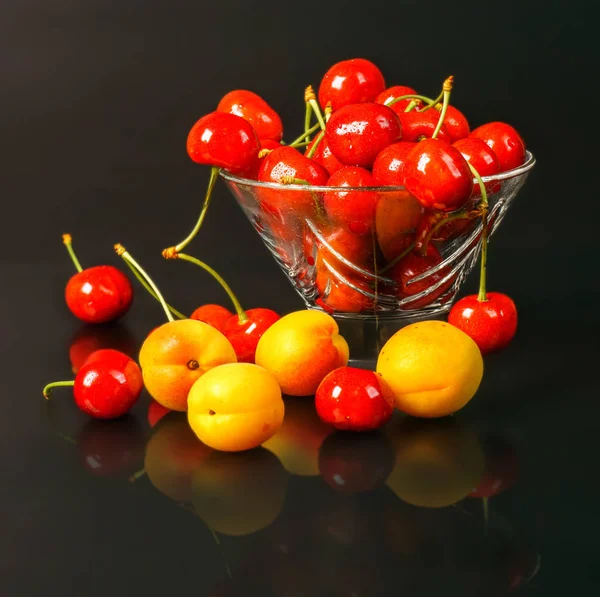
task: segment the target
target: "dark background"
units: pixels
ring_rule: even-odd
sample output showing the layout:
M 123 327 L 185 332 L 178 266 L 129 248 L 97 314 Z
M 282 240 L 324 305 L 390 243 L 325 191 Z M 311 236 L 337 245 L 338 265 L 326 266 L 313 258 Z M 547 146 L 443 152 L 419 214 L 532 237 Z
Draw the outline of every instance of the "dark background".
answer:
M 600 587 L 597 563 L 598 347 L 596 232 L 599 212 L 596 183 L 597 37 L 584 2 L 358 2 L 223 2 L 138 0 L 3 0 L 0 9 L 0 164 L 3 213 L 1 265 L 3 321 L 0 336 L 3 370 L 0 428 L 2 530 L 0 592 L 4 595 L 206 595 L 202 579 L 221 562 L 211 536 L 143 485 L 131 487 L 82 473 L 75 447 L 51 430 L 40 388 L 48 381 L 71 376 L 67 348 L 79 326 L 64 306 L 63 289 L 72 269 L 59 235 L 71 231 L 82 264 L 118 263 L 111 244 L 121 241 L 148 270 L 173 304 L 186 312 L 203 302 L 225 302 L 226 298 L 211 280 L 185 263 L 165 263 L 159 251 L 186 235 L 197 214 L 209 173 L 186 156 L 185 139 L 192 124 L 232 88 L 248 88 L 260 94 L 282 115 L 289 140 L 302 131 L 304 86 L 318 83 L 328 66 L 341 59 L 365 56 L 380 66 L 389 84 L 407 84 L 434 96 L 446 75 L 455 74 L 453 100 L 475 126 L 494 119 L 513 123 L 539 161 L 490 247 L 489 288 L 508 292 L 519 306 L 520 328 L 513 346 L 490 360 L 480 399 L 464 412 L 473 425 L 498 427 L 520 447 L 521 479 L 514 493 L 500 501 L 501 509 L 526 530 L 542 555 L 540 574 L 522 592 L 532 595 L 597 594 Z M 219 182 L 205 228 L 189 251 L 206 259 L 228 279 L 244 305 L 269 307 L 285 313 L 303 306 L 224 187 Z M 163 320 L 160 308 L 140 291 L 125 326 L 136 339 Z M 75 435 L 86 421 L 70 412 L 68 392 L 56 394 L 58 425 L 66 435 Z M 143 406 L 135 414 L 145 424 Z M 473 275 L 465 290 L 476 287 Z

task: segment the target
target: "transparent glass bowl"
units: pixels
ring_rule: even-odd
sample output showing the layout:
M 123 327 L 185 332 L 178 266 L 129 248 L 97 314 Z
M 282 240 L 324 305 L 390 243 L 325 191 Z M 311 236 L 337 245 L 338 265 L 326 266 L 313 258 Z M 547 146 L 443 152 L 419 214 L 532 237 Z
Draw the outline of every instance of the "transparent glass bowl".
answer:
M 352 360 L 372 362 L 381 346 L 391 334 L 404 325 L 422 319 L 441 318 L 450 308 L 464 280 L 478 260 L 483 220 L 474 211 L 480 199 L 476 183 L 470 205 L 474 218 L 455 220 L 438 229 L 429 243 L 429 258 L 422 258 L 414 250 L 398 261 L 398 256 L 409 248 L 429 214 L 425 213 L 414 197 L 402 187 L 321 187 L 298 184 L 274 184 L 241 178 L 221 170 L 221 176 L 255 229 L 308 308 L 323 310 L 334 316 L 350 343 Z M 484 177 L 489 201 L 489 236 L 493 235 L 535 163 L 535 157 L 528 151 L 525 163 L 517 168 L 494 176 Z M 331 220 L 324 208 L 328 194 L 350 192 L 370 193 L 377 203 L 375 225 L 366 231 L 359 223 L 342 224 Z

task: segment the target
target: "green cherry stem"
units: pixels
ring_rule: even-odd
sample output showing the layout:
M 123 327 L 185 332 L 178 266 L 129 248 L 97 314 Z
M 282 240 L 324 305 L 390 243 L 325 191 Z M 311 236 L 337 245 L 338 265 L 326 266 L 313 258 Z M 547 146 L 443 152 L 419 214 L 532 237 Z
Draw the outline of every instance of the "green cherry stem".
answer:
M 195 237 L 198 233 L 202 225 L 205 218 L 212 194 L 215 185 L 221 168 L 216 167 L 212 167 L 208 185 L 203 205 L 197 221 L 194 227 L 188 236 L 182 241 L 176 245 L 164 250 L 168 251 L 172 249 L 178 252 L 182 251 Z
M 154 292 L 164 311 L 169 322 L 173 322 L 174 320 L 173 316 L 164 298 L 155 284 L 149 276 L 144 270 L 122 245 L 118 243 L 114 245 L 115 252 L 127 263 L 137 270 Z
M 425 102 L 428 104 L 435 103 L 435 100 L 425 96 L 417 94 L 406 94 L 408 95 L 403 95 L 393 99 L 385 103 L 386 106 L 390 107 L 396 103 L 406 99 L 415 100 L 420 100 Z
M 443 102 L 438 122 L 434 131 L 431 138 L 435 139 L 439 133 L 443 124 L 446 114 L 449 102 L 454 80 L 454 76 L 450 76 L 443 82 Z
M 43 394 L 46 400 L 50 400 L 52 389 L 56 387 L 73 387 L 75 383 L 73 379 L 68 381 L 63 381 L 53 382 L 46 385 L 43 389 Z
M 290 147 L 295 147 L 301 144 L 306 143 L 305 138 L 306 136 L 311 134 L 315 132 L 320 129 L 320 124 L 318 123 L 308 129 L 300 136 L 290 143 L 289 144 Z
M 322 130 L 324 130 L 326 125 L 322 114 L 321 109 L 318 103 L 312 86 L 310 84 L 305 90 L 305 101 L 311 106 L 312 110 L 316 116 L 319 124 Z
M 144 468 L 139 470 L 133 474 L 128 478 L 128 482 L 132 483 L 136 481 L 147 474 L 146 469 Z
M 316 137 L 313 145 L 309 151 L 305 156 L 309 159 L 313 157 L 316 151 L 316 150 L 323 139 L 324 137 L 324 130 L 322 130 L 317 137 Z
M 82 272 L 83 269 L 72 247 L 72 236 L 69 234 L 63 234 L 62 236 L 63 242 L 78 272 Z
M 414 248 L 416 243 L 412 242 L 408 247 L 391 261 L 383 268 L 378 271 L 382 274 L 392 269 L 391 268 L 395 265 L 403 258 L 411 252 Z
M 311 127 L 312 107 L 309 101 L 306 101 L 305 97 L 305 113 L 304 132 L 304 136 L 302 137 L 306 143 L 310 142 L 310 138 L 311 133 L 309 131 Z
M 479 185 L 481 196 L 481 206 L 483 211 L 482 218 L 481 256 L 480 269 L 480 282 L 477 300 L 481 302 L 487 301 L 487 293 L 486 289 L 487 275 L 487 259 L 488 237 L 488 201 L 486 188 L 480 175 L 472 165 L 468 163 L 470 169 Z
M 419 100 L 413 100 L 415 99 L 411 100 L 404 111 L 406 113 L 410 112 L 415 109 L 418 105 L 419 104 Z
M 146 290 L 152 296 L 157 300 L 160 301 L 157 295 L 151 287 L 146 281 L 135 267 L 130 263 L 126 261 L 125 263 L 133 274 Z M 168 303 L 166 303 L 169 310 L 173 315 L 179 319 L 187 319 L 188 317 Z
M 240 323 L 245 323 L 248 319 L 246 314 L 240 303 L 228 284 L 226 282 L 215 270 L 204 262 L 190 255 L 182 253 L 175 253 L 168 256 L 163 255 L 165 258 L 180 259 L 194 264 L 200 267 L 206 271 L 220 284 L 227 294 L 232 302 L 236 311 Z

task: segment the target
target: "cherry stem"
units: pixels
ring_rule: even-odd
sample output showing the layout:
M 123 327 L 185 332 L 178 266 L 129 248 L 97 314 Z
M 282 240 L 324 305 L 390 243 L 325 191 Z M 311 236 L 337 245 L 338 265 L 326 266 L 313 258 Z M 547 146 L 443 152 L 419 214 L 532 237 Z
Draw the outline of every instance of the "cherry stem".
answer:
M 114 247 L 116 253 L 127 263 L 138 271 L 154 292 L 164 311 L 169 322 L 173 322 L 174 319 L 164 298 L 155 284 L 145 271 L 121 244 L 115 244 Z
M 413 242 L 402 252 L 391 261 L 383 268 L 380 271 L 382 274 L 386 272 L 399 262 L 403 258 L 411 252 L 414 248 L 416 243 Z
M 306 143 L 310 142 L 310 133 L 309 131 L 311 127 L 312 107 L 310 102 L 306 102 L 305 107 L 305 117 L 304 130 L 304 134 L 303 138 Z
M 136 481 L 147 474 L 146 470 L 145 468 L 138 471 L 131 475 L 128 479 L 129 482 L 134 482 Z
M 320 125 L 318 123 L 308 129 L 304 133 L 288 145 L 291 147 L 295 147 L 302 143 L 306 143 L 305 138 L 308 132 L 308 134 L 310 134 L 315 132 L 320 129 Z M 310 139 L 309 142 L 310 144 Z
M 450 76 L 444 81 L 443 86 L 443 102 L 439 118 L 435 129 L 431 137 L 433 139 L 437 138 L 443 124 L 446 115 L 454 80 L 453 76 Z
M 249 319 L 237 298 L 229 286 L 221 276 L 212 268 L 201 260 L 189 255 L 181 253 L 177 253 L 171 257 L 174 258 L 178 258 L 192 263 L 202 268 L 210 274 L 222 287 L 228 295 L 234 306 L 240 323 L 244 323 Z
M 383 104 L 389 107 L 400 101 L 408 99 L 413 100 L 420 100 L 425 102 L 428 104 L 435 104 L 437 101 L 430 98 L 422 95 L 414 94 L 406 94 L 408 95 L 403 95 L 393 99 Z
M 194 227 L 188 236 L 182 241 L 173 247 L 164 250 L 174 249 L 177 252 L 182 251 L 195 237 L 198 233 L 202 225 L 205 218 L 212 194 L 215 185 L 221 168 L 216 167 L 212 167 L 209 181 L 203 205 L 197 221 Z
M 63 234 L 62 236 L 63 242 L 66 247 L 69 254 L 74 264 L 74 265 L 78 272 L 82 272 L 83 269 L 72 247 L 72 236 L 69 234 Z
M 306 103 L 311 106 L 312 110 L 316 116 L 321 129 L 325 130 L 325 122 L 322 114 L 321 109 L 317 101 L 312 85 L 306 86 L 304 97 Z
M 324 136 L 324 130 L 322 130 L 317 137 L 316 137 L 313 145 L 309 151 L 306 156 L 308 159 L 312 158 L 322 140 L 323 140 Z
M 281 184 L 288 185 L 292 184 L 310 186 L 310 183 L 304 179 L 289 176 L 285 176 L 280 179 Z M 319 220 L 324 222 L 326 218 L 321 204 L 317 193 L 311 192 L 311 194 Z
M 157 295 L 151 287 L 142 276 L 136 268 L 132 266 L 128 261 L 126 264 L 130 270 L 137 279 L 147 291 L 147 292 L 157 300 L 160 301 Z M 173 307 L 168 303 L 166 303 L 169 310 L 176 317 L 180 319 L 187 319 L 188 317 Z
M 75 383 L 73 379 L 69 381 L 63 381 L 53 382 L 46 385 L 43 389 L 43 394 L 46 400 L 50 400 L 52 389 L 56 387 L 73 387 Z
M 480 175 L 476 169 L 468 162 L 467 162 L 472 173 L 476 179 L 479 185 L 481 196 L 481 205 L 483 210 L 482 219 L 481 255 L 480 278 L 479 292 L 477 300 L 481 302 L 487 301 L 486 283 L 487 281 L 487 259 L 488 237 L 488 201 L 486 188 Z
M 418 112 L 423 112 L 430 109 L 430 108 L 434 107 L 440 102 L 443 100 L 443 89 L 438 96 L 434 100 L 430 100 L 425 107 L 424 107 Z
M 404 111 L 406 113 L 410 112 L 416 108 L 420 102 L 418 101 L 420 100 L 413 100 L 415 99 L 411 100 Z

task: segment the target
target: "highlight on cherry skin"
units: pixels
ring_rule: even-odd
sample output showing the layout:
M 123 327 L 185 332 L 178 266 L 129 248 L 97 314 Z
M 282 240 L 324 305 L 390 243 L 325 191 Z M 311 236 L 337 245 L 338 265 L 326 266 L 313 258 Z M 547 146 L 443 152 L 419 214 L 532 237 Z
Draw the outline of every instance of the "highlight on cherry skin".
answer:
M 125 314 L 130 308 L 133 298 L 133 290 L 128 278 L 116 267 L 109 265 L 100 265 L 83 269 L 72 247 L 72 238 L 70 234 L 63 234 L 63 242 L 69 253 L 77 272 L 68 281 L 65 290 L 65 300 L 70 311 L 79 319 L 85 322 L 95 324 L 106 323 L 117 319 Z
M 93 418 L 104 419 L 114 419 L 122 416 L 130 410 L 138 399 L 143 388 L 142 373 L 136 362 L 124 353 L 111 349 L 101 349 L 91 354 L 76 375 L 74 380 L 55 382 L 49 384 L 44 387 L 43 393 L 46 399 L 50 399 L 52 390 L 58 387 L 72 387 L 74 400 L 79 409 Z

